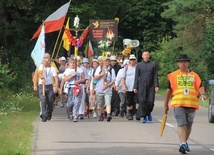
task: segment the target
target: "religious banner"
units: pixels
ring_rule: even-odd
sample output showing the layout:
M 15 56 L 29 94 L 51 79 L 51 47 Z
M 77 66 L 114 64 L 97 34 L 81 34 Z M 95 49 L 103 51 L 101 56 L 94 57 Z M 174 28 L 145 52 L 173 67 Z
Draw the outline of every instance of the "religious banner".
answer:
M 113 41 L 117 41 L 118 39 L 118 22 L 115 20 L 90 20 L 90 41 L 99 41 L 104 40 Z

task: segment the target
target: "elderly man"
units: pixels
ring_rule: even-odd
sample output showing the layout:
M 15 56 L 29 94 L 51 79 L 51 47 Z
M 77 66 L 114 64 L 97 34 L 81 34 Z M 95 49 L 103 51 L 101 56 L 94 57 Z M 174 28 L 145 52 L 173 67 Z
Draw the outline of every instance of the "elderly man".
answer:
M 51 66 L 51 61 L 50 54 L 46 53 L 45 54 L 43 60 L 43 64 L 40 65 L 39 70 L 39 91 L 39 97 L 42 104 L 42 121 L 45 122 L 48 120 L 50 120 L 52 116 L 53 107 L 54 97 L 54 93 L 56 93 L 58 89 L 58 77 L 55 68 Z M 55 87 L 53 87 L 52 82 L 54 77 Z

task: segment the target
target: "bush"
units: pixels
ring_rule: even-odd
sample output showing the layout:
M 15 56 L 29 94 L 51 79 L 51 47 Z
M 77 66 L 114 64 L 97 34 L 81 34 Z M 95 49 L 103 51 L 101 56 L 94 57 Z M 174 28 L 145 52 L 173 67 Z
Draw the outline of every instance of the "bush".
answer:
M 0 89 L 4 89 L 8 88 L 9 85 L 15 81 L 17 76 L 16 75 L 15 73 L 10 70 L 12 69 L 9 69 L 8 64 L 2 64 L 1 61 L 1 57 L 0 59 Z

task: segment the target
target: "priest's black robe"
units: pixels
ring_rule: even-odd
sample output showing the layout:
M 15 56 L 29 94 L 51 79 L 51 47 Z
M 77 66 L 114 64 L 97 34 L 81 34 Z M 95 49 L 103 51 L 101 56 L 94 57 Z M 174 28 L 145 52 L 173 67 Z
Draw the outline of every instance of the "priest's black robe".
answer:
M 137 111 L 136 118 L 139 118 L 147 116 L 152 112 L 154 107 L 155 93 L 155 87 L 159 87 L 158 78 L 157 67 L 155 62 L 149 60 L 148 62 L 143 61 L 137 64 L 136 68 L 135 77 L 134 89 L 137 89 L 138 91 L 139 106 Z

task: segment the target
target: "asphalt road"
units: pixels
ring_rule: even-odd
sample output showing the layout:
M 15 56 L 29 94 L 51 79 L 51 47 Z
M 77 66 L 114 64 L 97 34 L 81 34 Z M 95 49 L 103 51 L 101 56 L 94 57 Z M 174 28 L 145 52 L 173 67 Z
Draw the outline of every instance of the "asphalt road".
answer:
M 35 124 L 35 129 L 33 149 L 32 155 L 175 155 L 179 154 L 178 149 L 179 140 L 178 140 L 176 123 L 173 114 L 173 109 L 170 109 L 168 116 L 167 123 L 163 136 L 160 138 L 160 127 L 163 114 L 163 98 L 158 95 L 156 96 L 155 107 L 153 113 L 153 121 L 145 124 L 135 120 L 129 122 L 125 117 L 113 116 L 112 122 L 99 122 L 97 118 L 90 118 L 86 117 L 77 123 L 72 122 L 68 119 L 64 108 L 55 107 L 52 120 L 47 122 L 42 122 L 39 116 Z M 202 107 L 197 111 L 193 127 L 193 130 L 188 142 L 191 150 L 191 155 L 214 155 L 214 124 L 208 123 L 207 114 L 207 109 Z

